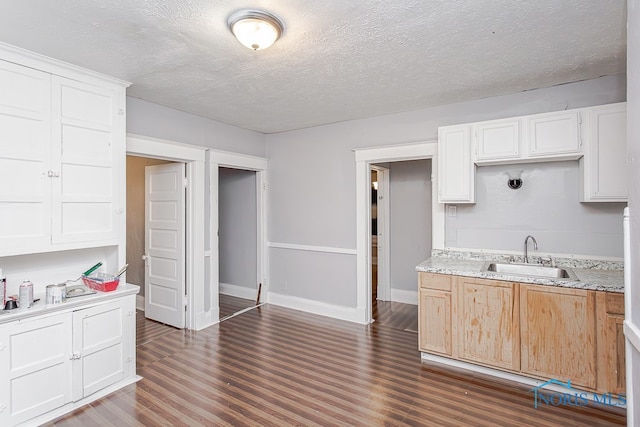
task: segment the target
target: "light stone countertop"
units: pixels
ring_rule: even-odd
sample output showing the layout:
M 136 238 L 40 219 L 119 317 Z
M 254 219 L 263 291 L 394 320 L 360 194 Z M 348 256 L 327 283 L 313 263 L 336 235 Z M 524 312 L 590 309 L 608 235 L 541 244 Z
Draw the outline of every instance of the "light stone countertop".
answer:
M 431 257 L 418 265 L 415 271 L 471 277 L 544 285 L 621 293 L 624 293 L 624 285 L 623 270 L 611 270 L 576 268 L 571 268 L 580 280 L 576 281 L 569 279 L 556 279 L 506 274 L 486 271 L 481 271 L 486 260 L 437 257 Z

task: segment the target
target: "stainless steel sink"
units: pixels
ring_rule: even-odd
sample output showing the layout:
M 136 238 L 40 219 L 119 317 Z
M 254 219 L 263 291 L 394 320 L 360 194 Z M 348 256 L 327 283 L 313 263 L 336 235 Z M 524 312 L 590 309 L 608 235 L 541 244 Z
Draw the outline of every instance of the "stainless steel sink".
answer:
M 486 262 L 483 267 L 483 271 L 487 271 L 520 276 L 528 276 L 561 279 L 568 279 L 576 281 L 580 281 L 575 274 L 570 268 L 561 268 L 549 267 L 538 264 L 501 263 L 497 262 Z

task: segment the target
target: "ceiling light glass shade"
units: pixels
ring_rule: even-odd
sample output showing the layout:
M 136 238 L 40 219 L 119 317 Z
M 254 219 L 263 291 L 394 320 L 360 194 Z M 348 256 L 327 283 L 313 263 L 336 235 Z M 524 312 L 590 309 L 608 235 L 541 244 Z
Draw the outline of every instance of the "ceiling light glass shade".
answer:
M 280 37 L 283 31 L 283 26 L 280 20 L 274 16 L 266 12 L 253 10 L 240 10 L 231 15 L 228 19 L 228 25 L 231 31 L 241 44 L 253 50 L 260 50 L 268 48 Z

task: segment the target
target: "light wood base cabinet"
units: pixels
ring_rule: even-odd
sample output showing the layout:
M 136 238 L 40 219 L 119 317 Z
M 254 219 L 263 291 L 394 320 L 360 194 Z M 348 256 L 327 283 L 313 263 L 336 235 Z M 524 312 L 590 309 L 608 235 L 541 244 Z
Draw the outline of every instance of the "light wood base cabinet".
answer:
M 521 289 L 521 314 L 522 372 L 544 378 L 553 378 L 564 382 L 571 380 L 572 385 L 596 389 L 595 291 L 546 286 L 522 284 Z
M 620 394 L 625 393 L 625 361 L 623 325 L 624 317 L 624 295 L 597 291 L 453 276 L 420 272 L 419 277 L 419 347 L 421 351 L 545 380 L 554 379 L 565 382 L 570 380 L 573 386 L 581 389 Z
M 440 275 L 425 273 L 420 273 L 419 306 L 419 347 L 421 351 L 426 351 L 451 356 L 452 352 L 452 345 L 451 336 L 452 332 L 451 321 L 451 276 Z
M 625 338 L 623 330 L 624 316 L 624 296 L 620 294 L 613 294 L 598 292 L 596 296 L 597 333 L 598 365 L 598 391 L 620 394 L 626 392 L 625 357 Z
M 458 358 L 487 365 L 516 371 L 520 369 L 519 298 L 518 299 L 519 285 L 508 282 L 456 277 L 454 281 L 455 288 L 454 292 L 455 298 L 453 328 L 455 338 L 453 355 Z

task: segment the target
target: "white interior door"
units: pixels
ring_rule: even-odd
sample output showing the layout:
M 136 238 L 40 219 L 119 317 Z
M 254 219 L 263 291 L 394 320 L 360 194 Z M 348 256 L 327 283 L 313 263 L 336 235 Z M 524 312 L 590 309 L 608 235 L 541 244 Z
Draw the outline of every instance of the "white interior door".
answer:
M 185 328 L 185 308 L 186 304 L 185 281 L 185 163 L 172 163 L 145 167 L 145 176 L 145 313 L 145 317 L 179 328 Z

